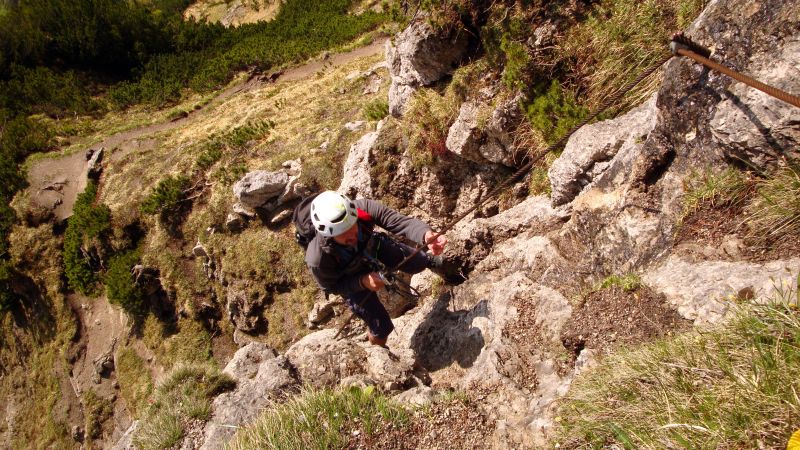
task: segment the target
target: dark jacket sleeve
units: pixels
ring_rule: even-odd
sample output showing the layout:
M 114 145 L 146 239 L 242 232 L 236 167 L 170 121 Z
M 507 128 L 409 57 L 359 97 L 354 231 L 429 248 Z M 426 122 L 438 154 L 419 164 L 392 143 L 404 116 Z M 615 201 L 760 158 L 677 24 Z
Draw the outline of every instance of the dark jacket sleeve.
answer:
M 377 225 L 394 234 L 401 235 L 416 243 L 423 244 L 424 242 L 425 232 L 432 230 L 427 224 L 418 219 L 405 216 L 394 210 L 376 201 L 368 199 L 359 199 L 354 202 L 358 208 L 360 208 L 370 214 Z

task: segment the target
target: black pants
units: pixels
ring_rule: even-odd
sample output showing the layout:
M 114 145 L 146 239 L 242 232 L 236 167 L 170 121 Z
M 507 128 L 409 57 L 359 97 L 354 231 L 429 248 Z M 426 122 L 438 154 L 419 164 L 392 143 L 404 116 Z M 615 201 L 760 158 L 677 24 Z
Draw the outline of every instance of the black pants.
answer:
M 379 339 L 386 339 L 394 328 L 393 324 L 388 313 L 375 292 L 369 290 L 365 290 L 350 295 L 344 300 L 349 308 L 366 323 L 371 334 Z M 383 263 L 388 268 L 393 269 L 415 250 L 404 244 L 395 241 L 387 237 L 383 236 L 377 251 L 377 259 Z M 397 269 L 405 273 L 412 274 L 419 273 L 429 266 L 429 258 L 425 252 L 421 251 Z

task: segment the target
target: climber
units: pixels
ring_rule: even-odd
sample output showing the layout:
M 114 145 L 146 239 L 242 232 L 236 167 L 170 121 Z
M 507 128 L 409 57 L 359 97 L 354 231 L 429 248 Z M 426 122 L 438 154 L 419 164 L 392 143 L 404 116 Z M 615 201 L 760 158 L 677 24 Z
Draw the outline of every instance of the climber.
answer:
M 388 313 L 375 293 L 385 286 L 380 274 L 371 270 L 361 256 L 364 252 L 381 262 L 389 268 L 394 268 L 414 252 L 413 248 L 392 239 L 384 233 L 374 231 L 375 224 L 390 232 L 422 244 L 427 243 L 428 253 L 421 251 L 397 269 L 411 275 L 427 269 L 441 266 L 441 255 L 447 242 L 445 235 L 433 238 L 436 234 L 428 225 L 417 219 L 407 217 L 373 200 L 365 199 L 351 200 L 347 197 L 333 191 L 325 191 L 300 203 L 294 211 L 297 241 L 306 248 L 305 260 L 315 280 L 325 292 L 341 295 L 350 309 L 368 325 L 367 337 L 372 344 L 384 346 L 388 336 L 394 328 Z

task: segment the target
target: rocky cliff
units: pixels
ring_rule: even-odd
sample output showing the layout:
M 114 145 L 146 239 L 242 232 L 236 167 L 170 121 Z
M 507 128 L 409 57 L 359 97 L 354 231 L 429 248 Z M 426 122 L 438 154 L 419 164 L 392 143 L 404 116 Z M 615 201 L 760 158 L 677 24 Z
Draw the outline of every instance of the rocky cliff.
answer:
M 574 134 L 548 171 L 553 195 L 525 197 L 527 179 L 511 189 L 513 207 L 492 202 L 478 214 L 465 218 L 449 234 L 448 267 L 466 278 L 456 285 L 442 285 L 433 274 L 420 274 L 411 281 L 424 294 L 418 305 L 395 319 L 396 329 L 385 348 L 373 347 L 358 339 L 358 333 L 335 340 L 333 327 L 315 332 L 291 345 L 281 357 L 266 347 L 250 344 L 240 349 L 226 370 L 241 380 L 237 390 L 215 400 L 213 417 L 204 430 L 207 448 L 230 433 L 219 427 L 245 425 L 260 404 L 230 401 L 235 398 L 262 398 L 285 385 L 303 383 L 316 386 L 373 385 L 405 402 L 426 403 L 439 391 L 454 389 L 467 393 L 489 425 L 485 432 L 494 448 L 540 447 L 545 444 L 554 421 L 554 404 L 569 390 L 572 379 L 620 343 L 633 344 L 690 327 L 706 327 L 725 319 L 731 295 L 766 301 L 785 280 L 792 281 L 800 271 L 796 249 L 753 259 L 742 251 L 744 237 L 733 233 L 724 236 L 725 246 L 711 240 L 681 238 L 686 180 L 698 172 L 745 164 L 767 170 L 797 156 L 799 110 L 685 59 L 674 58 L 663 68 L 661 87 L 647 101 L 615 119 L 589 124 Z M 446 137 L 450 160 L 435 167 L 413 165 L 403 141 L 395 135 L 415 89 L 436 82 L 460 62 L 466 43 L 451 35 L 437 35 L 425 21 L 415 21 L 387 46 L 386 57 L 392 84 L 389 93 L 389 112 L 400 118 L 382 122 L 351 147 L 346 169 L 340 191 L 388 200 L 439 225 L 468 207 L 508 174 L 516 153 L 512 136 L 520 121 L 515 99 L 491 106 L 491 90 L 466 96 Z M 800 92 L 800 6 L 795 2 L 754 2 L 719 0 L 710 2 L 686 34 L 712 49 L 716 60 L 790 92 Z M 634 275 L 643 285 L 635 296 L 619 289 L 611 295 L 585 292 L 609 275 Z M 388 160 L 397 162 L 388 183 L 370 165 Z M 245 359 L 256 365 L 248 375 L 230 367 Z M 489 107 L 488 126 L 477 127 L 479 112 Z M 329 313 L 313 322 L 323 328 Z

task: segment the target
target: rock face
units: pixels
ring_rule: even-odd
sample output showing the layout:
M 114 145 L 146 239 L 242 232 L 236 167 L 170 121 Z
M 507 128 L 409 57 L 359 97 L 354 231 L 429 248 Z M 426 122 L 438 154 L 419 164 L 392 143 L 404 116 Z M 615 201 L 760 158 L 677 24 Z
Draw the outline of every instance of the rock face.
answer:
M 391 84 L 389 92 L 389 110 L 392 115 L 401 116 L 405 110 L 406 104 L 416 88 L 432 84 L 451 71 L 464 55 L 468 45 L 467 33 L 453 31 L 445 35 L 438 34 L 425 19 L 414 20 L 405 30 L 394 37 L 394 44 L 389 40 L 386 45 L 386 59 L 391 77 Z
M 552 165 L 548 172 L 552 190 L 552 204 L 556 206 L 571 202 L 580 192 L 603 174 L 613 163 L 616 167 L 608 174 L 612 177 L 616 174 L 620 174 L 625 167 L 630 168 L 634 157 L 641 148 L 645 140 L 656 124 L 658 113 L 654 95 L 646 103 L 615 119 L 584 126 L 570 138 L 561 155 Z
M 257 418 L 270 403 L 275 395 L 293 387 L 297 384 L 287 360 L 262 343 L 250 343 L 237 351 L 223 371 L 235 378 L 238 384 L 235 390 L 221 394 L 213 401 L 213 414 L 205 426 L 203 445 L 199 448 L 206 450 L 221 448 L 230 440 L 239 426 L 248 424 Z
M 370 157 L 373 146 L 378 138 L 379 132 L 372 132 L 364 135 L 357 142 L 351 146 L 343 171 L 343 178 L 337 191 L 353 198 L 363 197 L 364 198 L 372 198 L 374 195 L 371 185 L 370 166 Z
M 714 140 L 730 154 L 751 161 L 760 167 L 777 163 L 783 157 L 797 158 L 800 154 L 800 129 L 797 125 L 800 121 L 800 109 L 741 83 L 735 83 L 727 93 L 726 97 L 717 107 L 711 120 L 710 127 Z M 800 36 L 795 35 L 784 43 L 779 56 L 760 54 L 753 57 L 748 65 L 747 75 L 765 83 L 791 93 L 800 92 L 800 68 L 797 63 L 800 58 Z
M 795 259 L 758 264 L 745 262 L 711 261 L 695 263 L 685 261 L 673 254 L 662 264 L 646 272 L 643 277 L 643 281 L 654 289 L 665 294 L 670 303 L 674 305 L 682 316 L 695 321 L 695 325 L 704 326 L 720 322 L 737 302 L 752 299 L 769 300 L 780 296 L 780 292 L 788 292 L 788 287 L 797 285 L 797 275 L 800 271 L 800 259 Z
M 458 117 L 448 131 L 446 142 L 447 149 L 461 157 L 480 164 L 493 163 L 513 167 L 515 149 L 513 143 L 512 131 L 517 127 L 521 119 L 521 115 L 518 104 L 520 100 L 516 97 L 495 108 L 487 119 L 480 119 L 481 111 L 490 111 L 489 105 L 471 101 L 466 102 L 461 105 Z M 482 127 L 480 121 L 486 122 Z
M 247 289 L 242 284 L 242 282 L 234 282 L 227 288 L 227 311 L 231 321 L 237 329 L 249 333 L 255 333 L 264 329 L 266 325 L 265 320 L 261 314 L 263 310 L 265 299 L 261 298 L 250 298 L 247 293 Z

